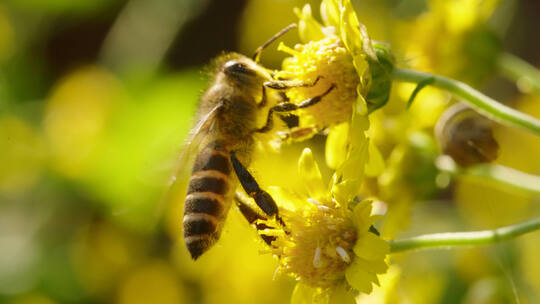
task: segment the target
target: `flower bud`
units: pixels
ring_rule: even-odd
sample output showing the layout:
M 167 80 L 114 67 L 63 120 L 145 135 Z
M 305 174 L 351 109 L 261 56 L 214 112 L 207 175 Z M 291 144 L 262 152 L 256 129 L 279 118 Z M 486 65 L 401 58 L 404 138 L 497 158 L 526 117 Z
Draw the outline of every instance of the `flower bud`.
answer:
M 456 104 L 445 111 L 435 126 L 435 134 L 440 148 L 443 153 L 452 157 L 460 166 L 465 167 L 481 163 L 491 162 L 497 158 L 499 145 L 493 136 L 491 121 L 475 112 L 470 108 L 462 104 Z

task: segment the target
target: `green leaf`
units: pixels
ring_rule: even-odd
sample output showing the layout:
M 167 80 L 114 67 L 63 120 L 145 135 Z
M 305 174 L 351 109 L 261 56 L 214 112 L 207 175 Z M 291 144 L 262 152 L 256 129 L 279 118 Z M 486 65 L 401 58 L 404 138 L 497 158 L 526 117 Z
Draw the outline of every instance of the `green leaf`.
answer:
M 433 77 L 428 77 L 418 83 L 416 87 L 409 98 L 408 102 L 407 103 L 407 110 L 411 106 L 418 93 L 425 87 L 431 84 L 435 81 L 435 78 Z

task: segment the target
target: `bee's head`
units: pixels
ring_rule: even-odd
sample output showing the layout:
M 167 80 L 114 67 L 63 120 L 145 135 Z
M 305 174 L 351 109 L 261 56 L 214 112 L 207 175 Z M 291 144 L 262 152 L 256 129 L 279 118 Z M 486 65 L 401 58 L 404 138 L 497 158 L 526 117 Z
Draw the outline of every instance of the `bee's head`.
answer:
M 222 67 L 222 71 L 228 79 L 229 79 L 240 85 L 255 86 L 259 86 L 270 77 L 268 73 L 265 69 L 260 66 L 250 59 L 242 56 L 237 58 L 231 59 L 225 62 Z
M 240 60 L 231 60 L 226 62 L 223 68 L 223 71 L 230 77 L 252 77 L 256 75 L 256 72 L 245 63 Z

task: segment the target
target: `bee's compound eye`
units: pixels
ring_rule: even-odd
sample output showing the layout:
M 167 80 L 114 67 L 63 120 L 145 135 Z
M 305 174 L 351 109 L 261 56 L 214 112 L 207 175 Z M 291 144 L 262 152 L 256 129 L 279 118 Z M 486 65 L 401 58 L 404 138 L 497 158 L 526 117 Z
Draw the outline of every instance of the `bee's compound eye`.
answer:
M 225 64 L 224 68 L 224 72 L 231 75 L 252 74 L 253 74 L 253 71 L 244 63 L 236 61 L 230 61 Z

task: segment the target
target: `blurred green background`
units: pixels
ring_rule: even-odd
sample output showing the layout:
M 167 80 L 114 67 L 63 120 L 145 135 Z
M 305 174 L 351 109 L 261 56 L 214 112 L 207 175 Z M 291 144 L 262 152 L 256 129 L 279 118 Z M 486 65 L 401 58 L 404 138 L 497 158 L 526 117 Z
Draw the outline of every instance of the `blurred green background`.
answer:
M 188 257 L 181 238 L 181 206 L 163 206 L 162 197 L 182 143 L 191 125 L 198 97 L 206 85 L 204 66 L 223 51 L 237 51 L 248 55 L 274 33 L 295 20 L 293 8 L 303 6 L 306 1 L 294 0 L 130 0 L 3 0 L 0 4 L 0 303 L 130 303 L 287 303 L 295 283 L 292 279 L 274 275 L 277 264 L 256 239 L 255 234 L 233 209 L 224 233 L 217 247 L 195 264 Z M 395 263 L 402 266 L 401 289 L 395 290 L 396 303 L 512 303 L 514 288 L 523 303 L 533 303 L 540 298 L 540 264 L 535 255 L 540 249 L 540 235 L 523 237 L 524 242 L 501 245 L 494 248 L 400 255 Z M 506 208 L 478 206 L 467 202 L 486 199 L 475 184 L 461 183 L 454 194 L 444 193 L 434 199 L 435 203 L 415 206 L 410 234 L 461 229 L 483 229 L 515 222 L 526 214 L 530 198 L 494 195 L 499 202 L 512 201 Z M 395 47 L 399 65 L 414 65 L 414 61 L 429 57 L 430 53 L 409 52 L 424 34 L 408 30 L 411 25 L 422 26 L 429 32 L 431 24 L 417 25 L 430 8 L 423 0 L 353 0 L 361 21 L 365 23 L 374 39 L 389 40 Z M 515 54 L 537 66 L 540 62 L 540 2 L 534 0 L 502 1 L 487 23 L 498 47 Z M 489 71 L 481 74 L 475 66 L 456 72 L 451 68 L 463 54 L 451 53 L 434 67 L 434 71 L 475 83 L 490 95 L 540 117 L 539 95 L 522 95 L 513 83 Z M 540 141 L 519 132 L 500 131 L 501 162 L 527 172 L 540 174 Z M 269 68 L 279 68 L 283 55 L 271 47 L 262 55 L 262 63 Z M 279 179 L 279 172 L 260 171 L 266 185 Z M 279 161 L 294 164 L 299 152 L 299 147 Z M 282 39 L 288 46 L 297 43 L 296 34 L 288 34 Z M 490 50 L 492 39 L 482 36 L 478 43 Z M 502 222 L 480 217 L 485 211 Z M 319 1 L 310 1 L 317 16 Z M 516 152 L 516 142 L 523 148 Z

